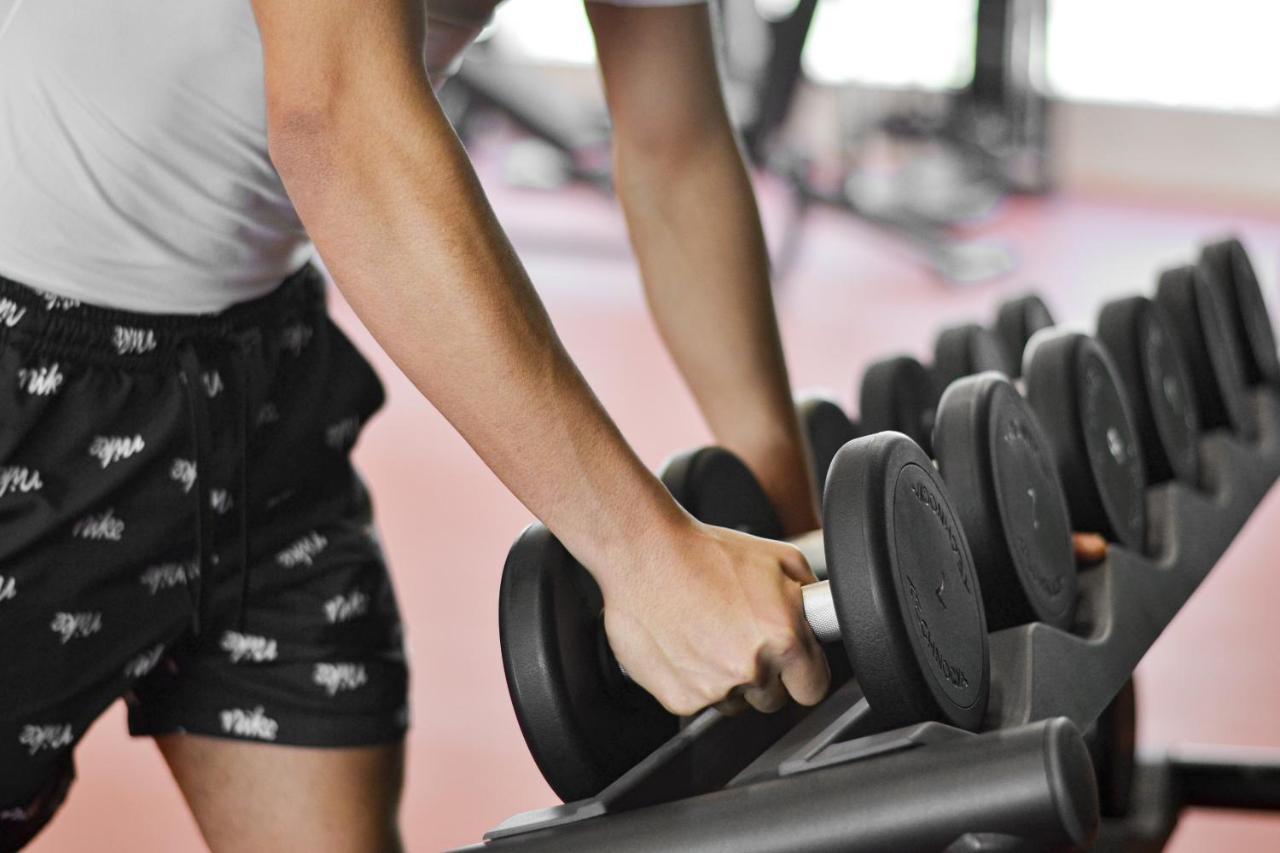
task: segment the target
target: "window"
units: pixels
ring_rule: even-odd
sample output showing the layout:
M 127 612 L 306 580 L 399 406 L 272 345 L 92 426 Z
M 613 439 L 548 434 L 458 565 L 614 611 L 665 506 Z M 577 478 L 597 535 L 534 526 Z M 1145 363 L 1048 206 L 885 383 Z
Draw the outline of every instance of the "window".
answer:
M 1048 0 L 1047 81 L 1051 91 L 1065 98 L 1256 112 L 1280 110 L 1280 52 L 1274 44 L 1280 29 L 1280 2 L 1264 0 Z M 829 84 L 855 83 L 892 88 L 951 89 L 964 86 L 972 77 L 976 0 L 823 0 L 819 3 L 805 53 L 805 71 L 816 81 Z M 593 62 L 594 49 L 580 0 L 510 0 L 499 9 L 494 40 L 513 55 L 532 61 L 576 64 Z M 794 0 L 753 0 L 762 14 L 773 18 L 788 11 Z
M 1049 85 L 1056 93 L 1067 98 L 1133 102 L 1226 110 L 1271 111 L 1280 109 L 1280 53 L 1275 44 L 1280 28 L 1280 4 L 1270 0 L 1111 0 L 1059 0 L 1050 4 L 1047 55 Z

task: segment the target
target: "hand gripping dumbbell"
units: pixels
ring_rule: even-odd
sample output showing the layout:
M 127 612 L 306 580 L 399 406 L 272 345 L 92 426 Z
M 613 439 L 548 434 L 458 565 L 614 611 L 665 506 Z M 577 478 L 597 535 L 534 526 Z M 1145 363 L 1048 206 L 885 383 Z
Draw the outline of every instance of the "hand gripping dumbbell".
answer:
M 805 616 L 821 641 L 841 641 L 877 724 L 885 730 L 931 719 L 974 731 L 981 723 L 989 690 L 987 628 L 978 580 L 960 521 L 931 462 L 913 442 L 900 434 L 878 434 L 851 441 L 835 457 L 825 490 L 822 553 L 828 581 L 804 587 Z M 499 617 L 504 666 L 516 714 L 533 757 L 552 788 L 566 801 L 594 795 L 679 731 L 680 721 L 625 676 L 610 652 L 603 627 L 602 596 L 593 578 L 544 527 L 536 523 L 521 534 L 508 555 L 501 583 Z M 706 522 L 768 536 L 779 534 L 778 520 L 764 492 L 744 464 L 722 449 L 708 448 L 675 458 L 665 469 L 663 482 L 692 514 Z

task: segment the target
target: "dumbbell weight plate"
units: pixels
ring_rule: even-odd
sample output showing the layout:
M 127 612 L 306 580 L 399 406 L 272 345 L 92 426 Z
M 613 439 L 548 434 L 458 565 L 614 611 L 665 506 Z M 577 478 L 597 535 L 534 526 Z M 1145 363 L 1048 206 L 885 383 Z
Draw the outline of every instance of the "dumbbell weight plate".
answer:
M 859 391 L 859 417 L 863 433 L 867 435 L 885 431 L 895 431 L 905 434 L 927 452 L 931 452 L 931 436 L 935 398 L 932 378 L 926 368 L 914 358 L 904 355 L 882 359 L 871 364 L 863 374 Z
M 1110 356 L 1097 341 L 1085 335 L 1047 328 L 1031 338 L 1025 356 L 1026 399 L 1039 418 L 1055 455 L 1074 530 L 1096 532 L 1137 550 L 1145 546 L 1146 525 L 1145 502 L 1146 473 L 1134 419 Z
M 1037 295 L 1029 294 L 1024 296 L 1004 301 L 999 307 L 996 315 L 995 332 L 1004 348 L 1014 378 L 1020 375 L 1023 356 L 1026 344 L 1035 332 L 1055 325 L 1055 321 L 1045 302 Z
M 604 639 L 601 592 L 592 577 L 542 524 L 527 527 L 510 551 L 503 572 L 499 598 L 499 622 L 504 668 L 511 698 L 523 735 L 537 764 L 553 791 L 567 802 L 593 796 L 679 731 L 679 721 L 644 690 L 621 676 Z
M 1244 363 L 1249 384 L 1280 384 L 1280 358 L 1266 300 L 1260 287 L 1256 273 L 1245 249 L 1239 240 L 1232 238 L 1208 245 L 1202 250 L 1200 266 L 1210 280 L 1227 298 L 1230 318 L 1240 340 L 1246 342 Z
M 845 443 L 859 436 L 858 427 L 850 421 L 840 404 L 826 396 L 811 395 L 801 398 L 797 403 L 797 412 L 809 444 L 810 457 L 820 494 L 824 486 L 828 470 L 835 454 Z
M 1238 338 L 1230 321 L 1230 309 L 1224 294 L 1209 282 L 1197 267 L 1184 266 L 1161 273 L 1155 301 L 1164 308 L 1173 325 L 1178 342 L 1182 345 L 1191 376 L 1202 426 L 1206 428 L 1229 427 L 1246 439 L 1255 438 L 1257 431 L 1257 420 L 1249 400 L 1244 364 L 1243 342 Z
M 993 631 L 1038 620 L 1063 629 L 1071 625 L 1078 586 L 1068 510 L 1051 448 L 1032 410 L 1007 378 L 992 372 L 957 380 L 948 388 L 939 406 L 934 442 L 937 463 L 965 530 L 978 571 L 989 626 Z
M 876 719 L 888 728 L 934 719 L 976 731 L 985 712 L 990 686 L 987 626 L 978 579 L 960 521 L 933 464 L 918 445 L 900 433 L 880 433 L 852 441 L 836 454 L 828 480 L 824 504 L 824 533 L 828 572 L 846 651 Z
M 1155 484 L 1176 478 L 1192 485 L 1199 483 L 1199 417 L 1194 403 L 1190 372 L 1181 350 L 1173 339 L 1172 327 L 1163 309 L 1145 297 L 1137 296 L 1109 302 L 1099 313 L 1097 336 L 1112 357 L 1132 407 L 1149 481 Z
M 736 530 L 763 538 L 782 539 L 784 534 L 783 526 L 768 497 L 753 474 L 739 458 L 720 447 L 705 447 L 675 455 L 663 467 L 660 478 L 674 498 L 693 516 L 704 523 Z
M 509 553 L 500 588 L 499 621 L 505 673 L 519 723 L 536 763 L 553 790 L 566 802 L 593 796 L 677 733 L 680 722 L 645 691 L 622 676 L 609 650 L 602 623 L 603 600 L 596 582 L 543 525 L 534 524 L 523 533 Z M 781 538 L 783 528 L 769 501 L 748 469 L 728 452 L 716 450 L 676 456 L 665 468 L 662 479 L 677 500 L 699 520 L 768 538 Z
M 991 370 L 1011 376 L 1016 372 L 1010 363 L 1005 351 L 999 340 L 991 331 L 977 324 L 967 324 L 945 329 L 935 338 L 934 370 L 937 398 L 956 379 Z

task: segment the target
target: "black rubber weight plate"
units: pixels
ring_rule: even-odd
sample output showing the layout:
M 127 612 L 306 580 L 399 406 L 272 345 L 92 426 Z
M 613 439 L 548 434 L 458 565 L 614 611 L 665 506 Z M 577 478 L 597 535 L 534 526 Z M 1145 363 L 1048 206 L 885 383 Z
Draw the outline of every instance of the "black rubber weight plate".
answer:
M 1014 371 L 998 338 L 991 331 L 977 324 L 967 324 L 946 329 L 939 333 L 935 341 L 934 372 L 939 397 L 950 383 L 962 377 L 993 370 L 1010 377 Z
M 986 623 L 977 576 L 960 522 L 931 461 L 913 441 L 898 433 L 882 433 L 845 444 L 833 461 L 824 504 L 824 531 L 828 570 L 846 651 L 877 720 L 890 728 L 932 719 L 974 731 L 980 726 L 988 698 L 990 682 Z
M 1184 353 L 1191 376 L 1201 423 L 1204 428 L 1229 427 L 1247 440 L 1257 435 L 1257 421 L 1249 400 L 1243 360 L 1243 342 L 1237 335 L 1230 321 L 1229 306 L 1223 293 L 1209 282 L 1196 267 L 1186 266 L 1165 271 L 1160 277 L 1156 300 L 1165 310 Z
M 1202 252 L 1200 266 L 1214 285 L 1227 296 L 1230 318 L 1239 339 L 1247 343 L 1244 362 L 1249 383 L 1280 384 L 1280 358 L 1266 301 L 1253 266 L 1245 249 L 1239 240 L 1233 238 L 1207 245 Z
M 542 524 L 534 524 L 525 531 L 510 550 L 504 569 L 499 597 L 499 622 L 503 660 L 509 691 L 522 732 L 538 766 L 551 788 L 566 802 L 593 796 L 678 732 L 679 721 L 647 693 L 624 678 L 606 647 L 602 623 L 602 596 L 593 579 Z
M 1009 381 L 992 373 L 953 382 L 940 403 L 934 441 L 938 465 L 959 515 L 977 567 L 989 626 L 992 631 L 1038 620 L 1064 629 L 1071 624 L 1078 586 L 1068 510 L 1050 446 L 1029 406 Z
M 809 444 L 811 462 L 820 492 L 825 484 L 827 473 L 834 455 L 844 444 L 858 436 L 858 430 L 838 403 L 825 397 L 813 396 L 797 401 L 797 411 Z
M 1026 395 L 1050 441 L 1068 503 L 1074 530 L 1097 532 L 1139 551 L 1145 546 L 1145 468 L 1132 412 L 1110 357 L 1096 340 L 1078 333 L 1046 331 L 1036 335 L 1027 354 Z
M 665 464 L 660 478 L 676 500 L 692 515 L 704 523 L 734 529 L 764 538 L 781 539 L 783 535 L 782 525 L 768 497 L 751 471 L 732 453 L 720 447 L 705 447 L 676 455 Z
M 1174 477 L 1194 486 L 1199 482 L 1199 417 L 1194 402 L 1190 373 L 1181 350 L 1174 341 L 1170 323 L 1161 307 L 1142 295 L 1113 301 L 1104 306 L 1098 318 L 1098 338 L 1112 357 L 1131 405 L 1143 452 L 1149 482 L 1158 484 Z
M 1025 346 L 1035 332 L 1055 325 L 1055 321 L 1045 302 L 1037 295 L 1029 294 L 1002 302 L 997 311 L 995 332 L 1004 348 L 1009 365 L 1015 376 L 1020 375 Z
M 921 363 L 910 356 L 901 355 L 883 359 L 871 364 L 863 375 L 859 395 L 859 415 L 863 433 L 868 434 L 885 431 L 902 432 L 929 453 L 935 401 L 933 379 Z

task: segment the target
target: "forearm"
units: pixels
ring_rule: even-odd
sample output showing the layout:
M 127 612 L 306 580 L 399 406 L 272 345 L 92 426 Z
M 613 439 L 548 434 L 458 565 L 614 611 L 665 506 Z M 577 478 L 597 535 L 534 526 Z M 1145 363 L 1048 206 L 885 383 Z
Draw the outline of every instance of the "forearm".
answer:
M 677 155 L 662 158 L 646 150 L 630 150 L 620 140 L 616 158 L 619 190 L 656 323 L 718 441 L 743 457 L 758 475 L 782 513 L 789 533 L 799 533 L 818 525 L 815 495 L 802 434 L 796 419 L 769 280 L 768 259 L 753 190 L 728 125 L 708 130 L 701 142 L 680 147 Z
M 462 150 L 426 91 L 399 99 L 345 98 L 322 118 L 280 123 L 303 129 L 282 131 L 272 140 L 273 155 L 303 221 L 347 299 L 394 361 L 459 431 L 498 476 L 588 567 L 608 566 L 620 541 L 635 541 L 635 525 L 658 530 L 682 521 L 681 513 L 622 438 L 563 349 L 542 306 L 492 214 Z

